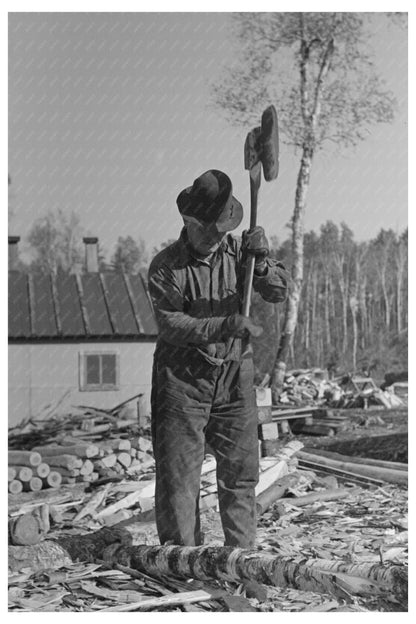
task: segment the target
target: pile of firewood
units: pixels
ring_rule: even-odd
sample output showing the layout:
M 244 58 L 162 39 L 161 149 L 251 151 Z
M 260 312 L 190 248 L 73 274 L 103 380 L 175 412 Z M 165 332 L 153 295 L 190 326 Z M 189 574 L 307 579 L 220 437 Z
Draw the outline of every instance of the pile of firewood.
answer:
M 115 478 L 125 475 L 132 476 L 154 462 L 151 453 L 152 444 L 150 440 L 140 435 L 132 440 L 116 438 L 98 442 L 93 444 L 70 438 L 64 438 L 60 444 L 55 443 L 43 446 L 36 446 L 30 450 L 10 450 L 8 456 L 8 470 L 9 492 L 16 495 L 22 491 L 37 491 L 49 487 L 55 488 L 63 484 L 74 484 L 78 482 L 92 482 L 102 478 Z

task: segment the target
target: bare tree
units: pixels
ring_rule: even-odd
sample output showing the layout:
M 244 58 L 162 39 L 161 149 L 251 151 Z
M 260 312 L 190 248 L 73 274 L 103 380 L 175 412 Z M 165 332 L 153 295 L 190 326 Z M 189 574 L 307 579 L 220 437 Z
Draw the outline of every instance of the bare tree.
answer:
M 234 14 L 235 33 L 241 53 L 236 63 L 226 69 L 224 79 L 214 87 L 214 100 L 232 122 L 245 125 L 257 122 L 263 108 L 273 101 L 278 109 L 281 134 L 286 143 L 293 146 L 300 157 L 292 222 L 292 283 L 286 307 L 284 327 L 277 352 L 272 380 L 273 396 L 277 399 L 296 325 L 303 278 L 303 254 L 304 216 L 313 160 L 318 151 L 332 144 L 338 148 L 352 146 L 366 138 L 369 126 L 381 122 L 390 122 L 393 118 L 394 98 L 385 88 L 374 68 L 369 47 L 371 13 L 249 13 Z M 389 15 L 379 13 L 375 19 L 388 19 Z
M 51 211 L 34 221 L 28 235 L 28 242 L 35 256 L 30 269 L 37 271 L 57 273 L 58 269 L 68 273 L 82 262 L 83 254 L 82 241 L 83 229 L 81 225 L 79 216 L 74 212 L 67 214 L 59 209 L 55 212 Z

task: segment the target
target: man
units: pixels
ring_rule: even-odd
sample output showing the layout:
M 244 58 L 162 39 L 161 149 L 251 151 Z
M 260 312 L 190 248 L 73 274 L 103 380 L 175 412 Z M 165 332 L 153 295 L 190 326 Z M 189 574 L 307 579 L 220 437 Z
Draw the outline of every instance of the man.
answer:
M 258 451 L 257 418 L 253 380 L 253 363 L 249 335 L 259 335 L 262 329 L 240 314 L 242 307 L 245 261 L 248 252 L 254 254 L 256 259 L 253 287 L 268 302 L 281 302 L 286 298 L 287 274 L 282 264 L 269 258 L 268 241 L 261 226 L 243 234 L 243 241 L 227 233 L 239 226 L 243 216 L 242 205 L 233 197 L 231 179 L 219 170 L 209 170 L 197 178 L 192 185 L 178 195 L 177 204 L 185 225 L 179 239 L 155 256 L 149 270 L 149 288 L 159 328 L 159 332 L 154 359 L 152 389 L 152 431 L 156 470 L 156 523 L 161 544 L 170 543 L 190 546 L 202 544 L 198 506 L 201 468 L 207 441 L 215 455 L 217 463 L 217 481 L 220 513 L 226 545 L 253 548 L 256 533 L 255 488 L 258 481 Z

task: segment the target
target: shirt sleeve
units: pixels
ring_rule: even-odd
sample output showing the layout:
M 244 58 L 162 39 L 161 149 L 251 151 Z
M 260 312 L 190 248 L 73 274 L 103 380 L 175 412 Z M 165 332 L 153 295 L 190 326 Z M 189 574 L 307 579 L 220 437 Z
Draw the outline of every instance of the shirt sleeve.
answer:
M 179 285 L 172 270 L 164 264 L 155 267 L 151 265 L 149 272 L 149 290 L 154 309 L 160 337 L 167 342 L 175 346 L 202 345 L 223 341 L 222 333 L 225 317 L 195 318 L 183 312 L 184 306 L 184 299 Z
M 271 258 L 266 258 L 267 268 L 265 274 L 261 276 L 254 274 L 253 285 L 254 290 L 260 294 L 265 301 L 273 303 L 284 302 L 287 296 L 289 278 L 289 274 L 283 264 Z

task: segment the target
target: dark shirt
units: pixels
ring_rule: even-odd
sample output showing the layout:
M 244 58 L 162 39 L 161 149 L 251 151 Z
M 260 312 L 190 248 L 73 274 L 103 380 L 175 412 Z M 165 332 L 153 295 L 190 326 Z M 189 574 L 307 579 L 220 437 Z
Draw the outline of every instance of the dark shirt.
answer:
M 218 249 L 208 260 L 198 258 L 188 243 L 185 227 L 178 240 L 155 256 L 149 268 L 149 287 L 159 331 L 156 354 L 166 360 L 175 359 L 185 362 L 187 357 L 193 357 L 196 351 L 206 360 L 214 364 L 220 364 L 225 360 L 240 360 L 242 352 L 242 340 L 235 338 L 224 339 L 222 334 L 225 317 L 241 312 L 244 282 L 244 268 L 242 264 L 241 239 L 229 234 L 225 236 Z M 268 302 L 280 302 L 286 299 L 288 276 L 283 264 L 267 257 L 267 269 L 264 275 L 254 275 L 253 288 Z

